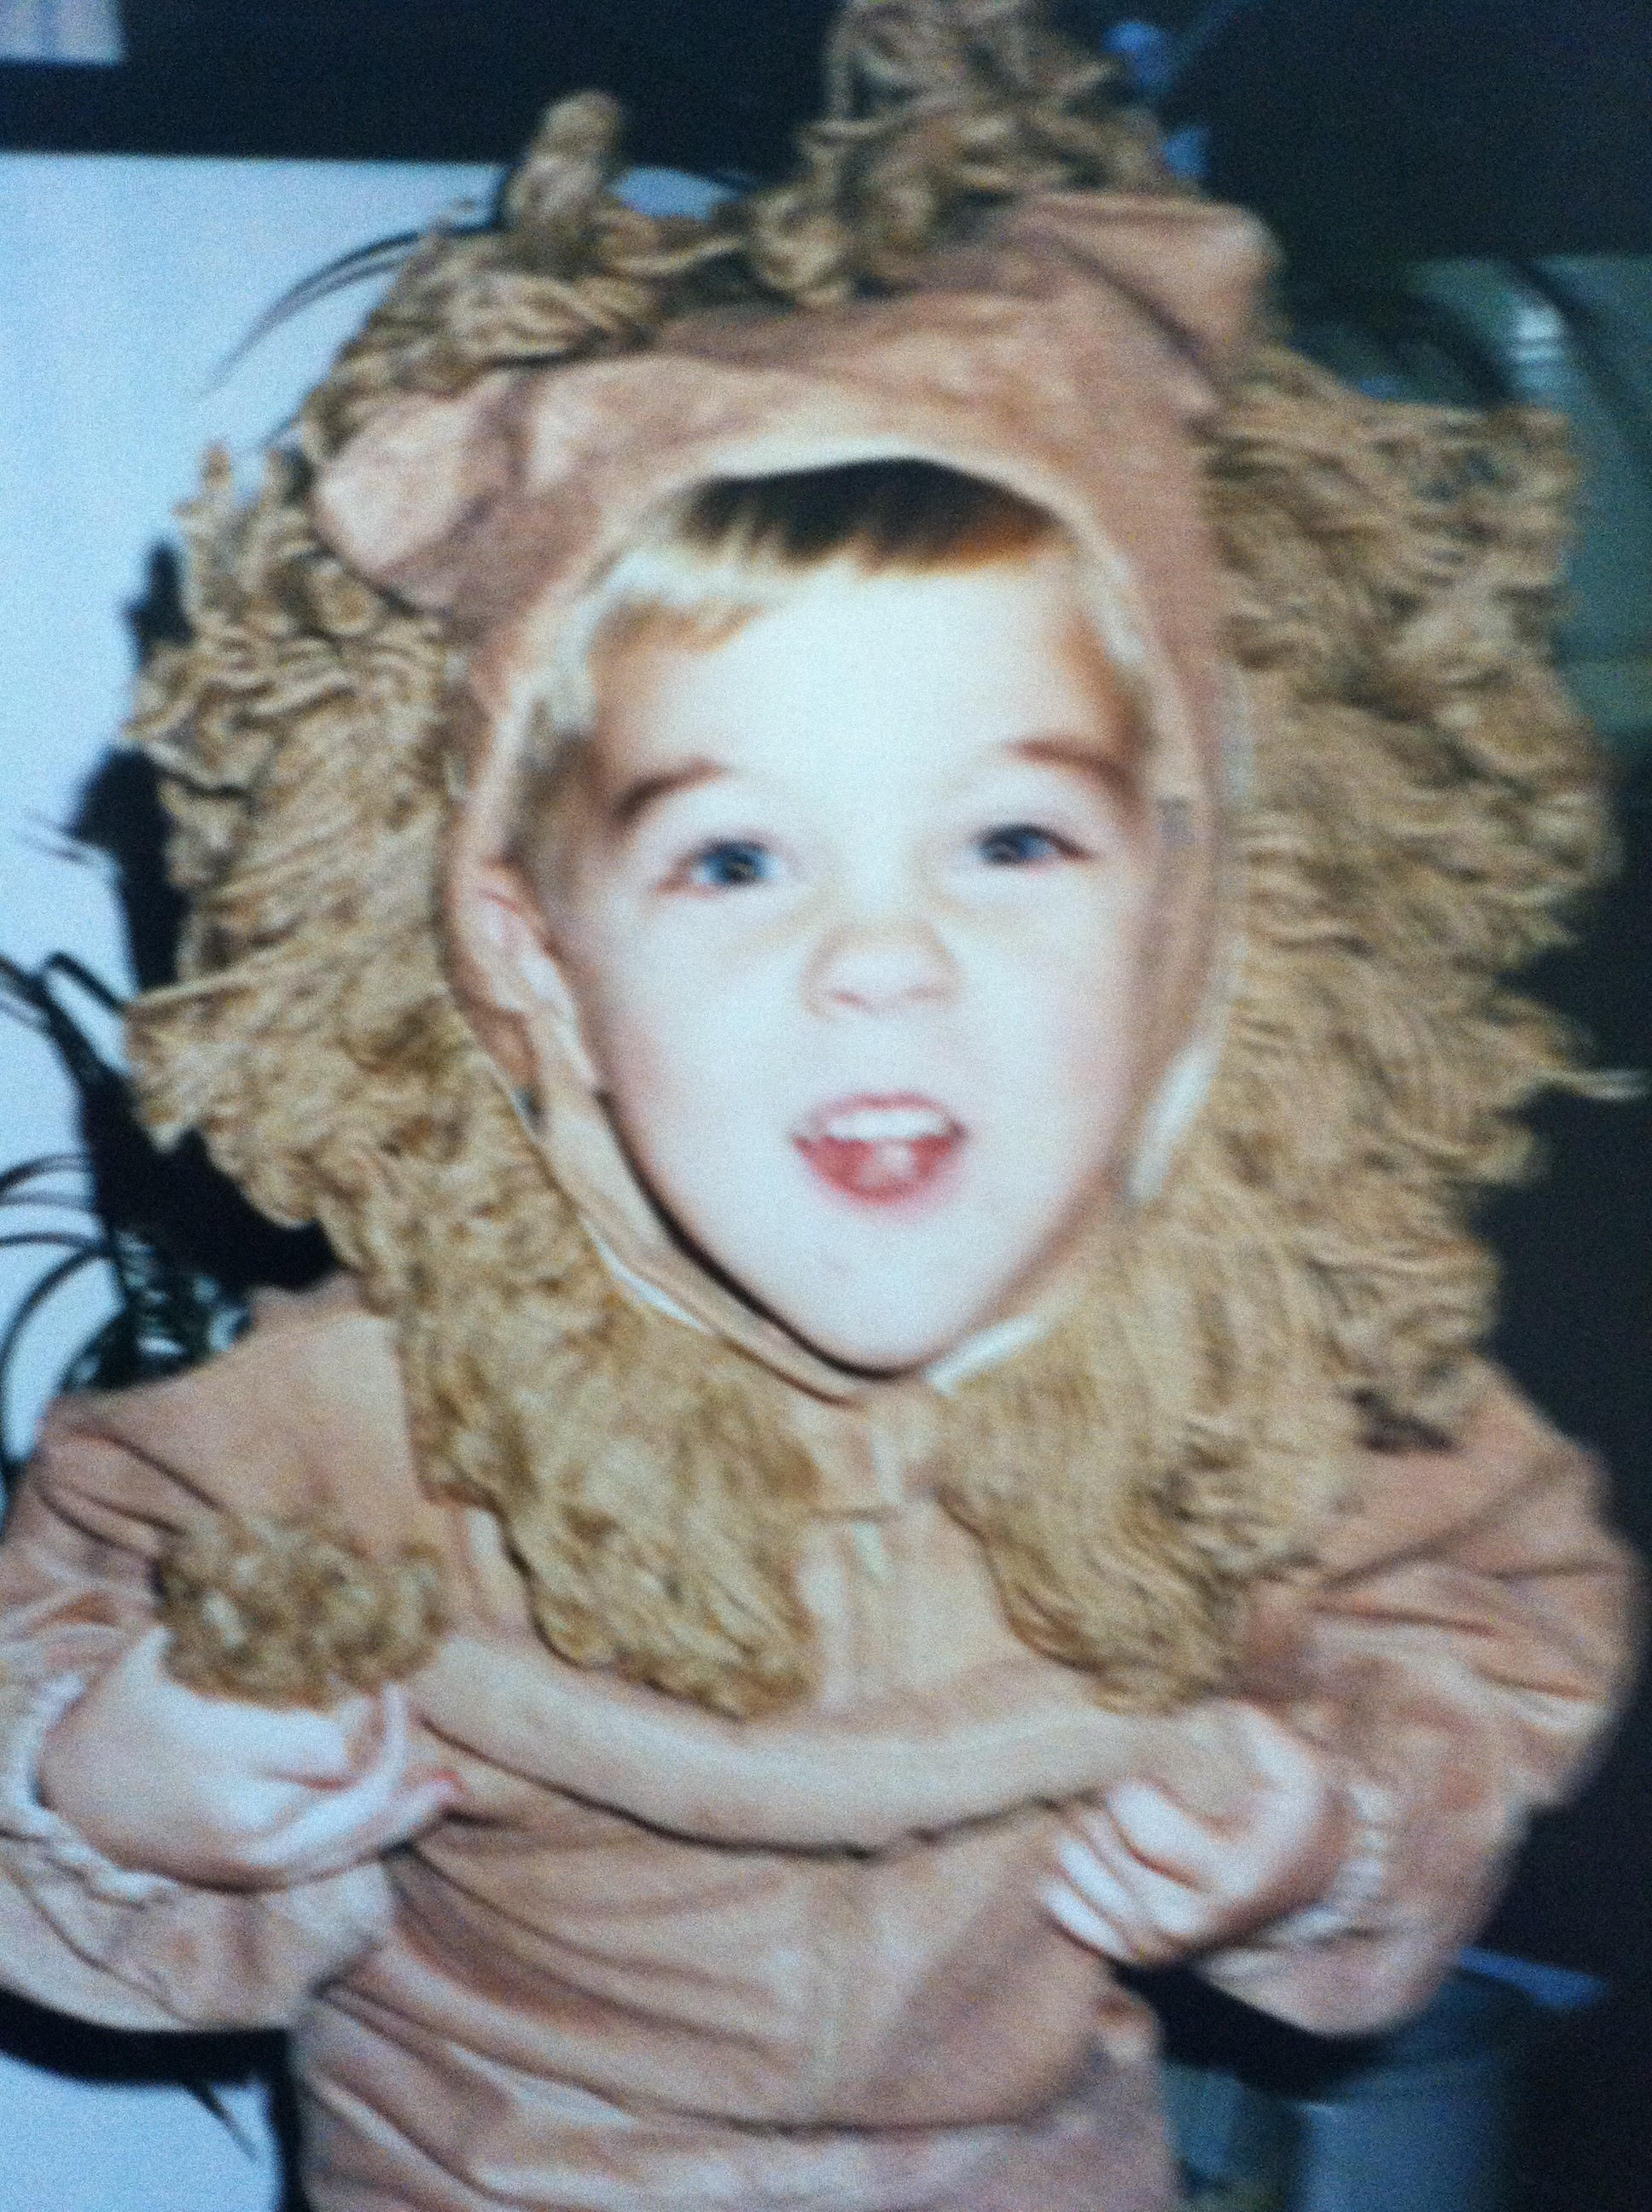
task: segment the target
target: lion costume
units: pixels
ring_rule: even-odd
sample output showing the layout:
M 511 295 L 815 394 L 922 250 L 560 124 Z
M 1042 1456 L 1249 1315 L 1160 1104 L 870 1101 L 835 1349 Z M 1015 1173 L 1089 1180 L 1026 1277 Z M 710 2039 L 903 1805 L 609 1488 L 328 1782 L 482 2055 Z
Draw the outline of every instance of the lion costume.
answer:
M 1267 340 L 1256 303 L 1268 256 L 1254 225 L 1175 191 L 1096 64 L 1002 3 L 854 0 L 830 52 L 832 101 L 794 179 L 693 222 L 650 221 L 611 198 L 616 117 L 593 97 L 555 110 L 486 233 L 429 240 L 317 394 L 250 508 L 216 471 L 191 520 L 192 637 L 149 676 L 136 733 L 163 775 L 191 918 L 180 983 L 139 1001 L 129 1032 L 144 1109 L 163 1138 L 192 1128 L 264 1212 L 323 1225 L 344 1271 L 197 1375 L 55 1410 L 6 1538 L 0 1969 L 31 1993 L 114 2025 L 278 2022 L 292 2027 L 318 2208 L 683 2207 L 1157 2212 L 1173 2200 L 1146 2008 L 1045 1915 L 1039 1893 L 1062 1806 L 1137 1772 L 1219 1803 L 1233 1697 L 1284 1714 L 1333 1761 L 1356 1841 L 1323 1903 L 1200 1969 L 1249 2001 L 1315 2028 L 1367 2028 L 1422 2001 L 1484 1909 L 1527 1812 L 1566 1785 L 1621 1686 L 1627 1570 L 1593 1516 L 1594 1474 L 1481 1359 L 1491 1270 L 1466 1221 L 1474 1191 L 1520 1169 L 1519 1107 L 1571 1073 L 1564 1038 L 1500 980 L 1546 944 L 1604 858 L 1595 761 L 1541 656 L 1567 466 L 1549 424 L 1364 402 Z M 894 455 L 960 468 L 1046 507 L 1090 563 L 1148 702 L 1153 799 L 1181 853 L 1144 1048 L 1128 1201 L 1092 1226 L 1082 1281 L 920 1376 L 872 1382 L 830 1366 L 745 1305 L 668 1234 L 597 1107 L 570 1082 L 522 1096 L 451 922 L 477 854 L 497 844 L 522 734 L 496 674 L 537 624 L 548 635 L 659 498 L 704 482 Z M 274 1893 L 199 1892 L 106 1863 L 33 1795 L 33 1753 L 68 1700 L 152 1622 L 162 1601 L 185 1680 L 278 1704 L 405 1675 L 420 1722 L 465 1780 L 462 1808 L 385 1862 Z

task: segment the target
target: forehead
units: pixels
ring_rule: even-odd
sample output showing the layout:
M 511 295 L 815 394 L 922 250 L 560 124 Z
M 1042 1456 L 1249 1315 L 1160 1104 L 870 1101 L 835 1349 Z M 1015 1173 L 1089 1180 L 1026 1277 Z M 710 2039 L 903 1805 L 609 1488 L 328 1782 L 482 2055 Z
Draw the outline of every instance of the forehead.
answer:
M 1043 735 L 1084 734 L 1108 742 L 1134 721 L 1122 684 L 1087 616 L 1073 563 L 1063 552 L 1048 552 L 957 571 L 867 576 L 846 565 L 805 580 L 756 609 L 630 610 L 591 653 L 597 759 L 610 771 L 690 750 L 728 765 L 823 769 L 834 763 L 889 770 L 917 754 L 946 757 Z

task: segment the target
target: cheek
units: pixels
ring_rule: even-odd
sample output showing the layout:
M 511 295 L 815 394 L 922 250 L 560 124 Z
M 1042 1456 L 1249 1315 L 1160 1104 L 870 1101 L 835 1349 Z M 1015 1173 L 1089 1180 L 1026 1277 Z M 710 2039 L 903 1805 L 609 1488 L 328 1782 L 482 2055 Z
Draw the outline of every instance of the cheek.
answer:
M 1142 927 L 1138 902 L 1109 902 L 1066 916 L 1062 927 L 1051 930 L 1036 952 L 1001 971 L 997 990 L 1001 1048 L 1012 1069 L 1012 1085 L 1055 1127 L 1080 1133 L 1107 1122 L 1127 1101 L 1135 1074 L 1141 1020 Z
M 1016 1149 L 1023 1160 L 1022 1175 L 1036 1188 L 1070 1196 L 1114 1163 L 1133 1088 L 1135 1063 L 1126 1007 L 1086 999 L 1081 1003 L 1048 1000 L 1039 1012 L 1046 1018 L 1041 1032 L 1029 1025 L 1026 1043 L 1039 1057 L 1011 1092 Z
M 744 966 L 708 957 L 705 945 L 674 943 L 669 933 L 657 933 L 629 957 L 606 961 L 583 994 L 594 1056 L 614 1115 L 638 1150 L 657 1162 L 666 1156 L 688 1161 L 727 1148 L 747 1103 L 762 1090 L 762 1066 L 774 1050 L 778 1025 L 771 993 Z
M 701 1023 L 689 1010 L 696 1003 L 683 994 L 652 988 L 656 980 L 644 976 L 610 977 L 598 997 L 596 1012 L 596 1059 L 612 1103 L 626 1121 L 694 1093 L 703 1084 Z

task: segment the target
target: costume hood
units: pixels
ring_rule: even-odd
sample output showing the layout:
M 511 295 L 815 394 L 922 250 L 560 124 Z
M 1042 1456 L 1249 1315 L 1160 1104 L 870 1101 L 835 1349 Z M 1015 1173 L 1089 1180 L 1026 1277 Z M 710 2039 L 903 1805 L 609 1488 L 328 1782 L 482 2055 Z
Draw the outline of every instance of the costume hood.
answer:
M 191 643 L 156 659 L 136 723 L 174 815 L 173 875 L 193 901 L 178 985 L 137 1003 L 127 1034 L 145 1115 L 163 1139 L 199 1129 L 217 1162 L 275 1218 L 319 1221 L 370 1308 L 392 1321 L 417 1469 L 428 1492 L 496 1515 L 540 1633 L 556 1653 L 735 1713 L 799 1698 L 816 1678 L 798 1565 L 821 1515 L 877 1513 L 913 1479 L 983 1547 L 1003 1613 L 1025 1644 L 1080 1668 L 1112 1703 L 1165 1707 L 1227 1680 L 1258 1588 L 1310 1556 L 1370 1437 L 1452 1437 L 1479 1391 L 1491 1275 L 1466 1219 L 1467 1194 L 1516 1172 L 1526 1147 L 1511 1115 L 1570 1069 L 1565 1041 L 1500 980 L 1544 945 L 1604 851 L 1593 755 L 1541 657 L 1569 467 L 1553 424 L 1374 403 L 1251 337 L 1251 304 L 1267 250 L 1254 224 L 1193 202 L 1039 187 L 844 304 L 612 318 L 617 278 L 574 257 L 519 266 L 461 240 L 435 245 L 312 404 L 320 474 L 278 454 L 260 501 L 242 507 L 222 469 L 191 515 Z M 463 925 L 477 872 L 503 853 L 529 672 L 661 501 L 718 476 L 782 472 L 882 456 L 932 460 L 1003 484 L 1052 511 L 1084 553 L 1097 624 L 1145 706 L 1159 872 L 1130 1206 L 1115 1207 L 1062 1298 L 923 1382 L 862 1390 L 724 1291 L 671 1243 L 582 1084 L 553 1070 L 528 1127 L 491 1049 L 499 1018 Z M 1228 820 L 1240 692 L 1254 711 L 1254 782 Z M 670 257 L 624 296 L 683 297 Z M 562 366 L 508 368 L 530 331 Z
M 465 949 L 465 913 L 477 868 L 504 851 L 531 691 L 579 605 L 665 501 L 714 479 L 762 477 L 878 459 L 925 459 L 1003 485 L 1054 514 L 1079 550 L 1093 616 L 1110 656 L 1147 707 L 1146 781 L 1158 853 L 1132 1139 L 1136 1191 L 1151 1190 L 1205 1085 L 1223 996 L 1226 795 L 1237 774 L 1236 686 L 1219 640 L 1224 590 L 1202 508 L 1195 431 L 1214 410 L 1224 378 L 1253 340 L 1256 289 L 1272 258 L 1261 228 L 1234 211 L 1163 197 L 1065 192 L 1023 200 L 970 241 L 930 255 L 911 291 L 807 313 L 743 307 L 677 320 L 643 353 L 486 376 L 459 398 L 392 403 L 325 469 L 313 497 L 319 532 L 352 568 L 445 621 L 465 646 L 476 737 L 466 802 L 448 848 L 447 891 L 455 982 L 474 1007 L 487 995 Z M 538 1126 L 554 1172 L 628 1286 L 743 1345 L 815 1389 L 841 1395 L 846 1380 L 753 1316 L 683 1255 L 637 1187 L 599 1109 L 565 1067 L 541 1074 Z

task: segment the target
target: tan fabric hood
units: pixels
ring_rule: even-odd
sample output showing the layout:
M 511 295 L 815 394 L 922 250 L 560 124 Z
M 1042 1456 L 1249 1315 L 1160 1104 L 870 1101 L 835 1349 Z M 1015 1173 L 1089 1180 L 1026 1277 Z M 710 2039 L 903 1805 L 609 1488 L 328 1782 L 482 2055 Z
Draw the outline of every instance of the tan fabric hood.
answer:
M 661 501 L 714 477 L 761 476 L 878 458 L 925 459 L 1005 484 L 1055 514 L 1086 556 L 1099 628 L 1148 702 L 1154 734 L 1148 774 L 1164 857 L 1135 1153 L 1162 1152 L 1202 1086 L 1219 986 L 1224 799 L 1235 776 L 1234 682 L 1219 643 L 1224 588 L 1201 511 L 1196 431 L 1251 336 L 1255 293 L 1272 257 L 1260 227 L 1234 211 L 1157 197 L 1066 193 L 1023 200 L 972 243 L 929 256 L 912 291 L 810 313 L 744 307 L 678 320 L 645 351 L 540 370 L 496 371 L 454 399 L 393 403 L 325 470 L 313 500 L 318 528 L 351 567 L 447 621 L 470 650 L 468 680 L 489 736 L 449 856 L 449 900 L 463 904 L 468 871 L 501 850 L 521 730 L 521 672 L 544 666 L 571 612 Z M 600 1111 L 574 1083 L 551 1085 L 540 1133 L 556 1175 L 634 1288 L 734 1340 L 813 1389 L 841 1395 L 843 1379 L 750 1315 L 681 1256 L 631 1178 Z M 476 988 L 460 953 L 454 964 L 460 995 Z

